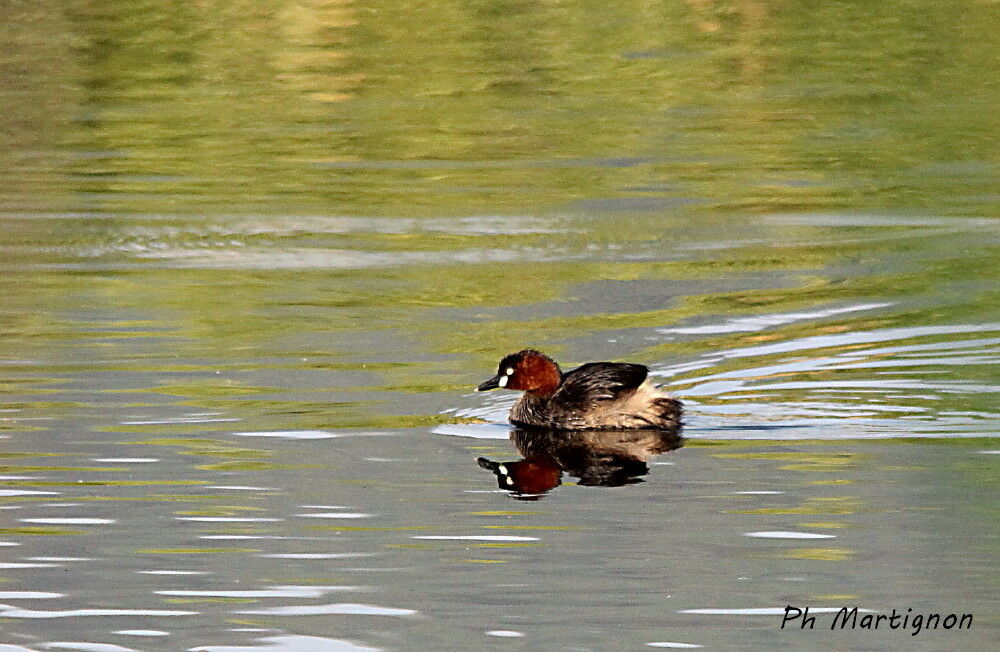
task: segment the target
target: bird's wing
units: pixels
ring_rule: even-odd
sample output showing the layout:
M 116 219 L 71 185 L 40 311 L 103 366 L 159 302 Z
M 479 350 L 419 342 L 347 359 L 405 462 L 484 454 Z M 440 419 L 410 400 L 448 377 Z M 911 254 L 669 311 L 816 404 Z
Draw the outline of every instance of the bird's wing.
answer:
M 640 386 L 647 379 L 648 369 L 645 365 L 622 363 L 598 362 L 586 364 L 565 374 L 553 400 L 567 406 L 585 406 L 595 401 L 609 401 L 617 399 Z

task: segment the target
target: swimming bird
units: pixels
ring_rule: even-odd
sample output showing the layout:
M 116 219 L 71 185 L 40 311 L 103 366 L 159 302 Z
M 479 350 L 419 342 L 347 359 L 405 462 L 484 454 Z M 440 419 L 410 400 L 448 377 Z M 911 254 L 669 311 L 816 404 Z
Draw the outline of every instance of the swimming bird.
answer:
M 525 391 L 512 408 L 509 415 L 510 422 L 517 426 L 563 430 L 675 428 L 680 425 L 682 404 L 647 379 L 648 367 L 638 364 L 606 362 L 588 363 L 564 374 L 554 360 L 537 350 L 526 349 L 506 356 L 499 362 L 497 375 L 477 386 L 478 392 L 499 388 Z

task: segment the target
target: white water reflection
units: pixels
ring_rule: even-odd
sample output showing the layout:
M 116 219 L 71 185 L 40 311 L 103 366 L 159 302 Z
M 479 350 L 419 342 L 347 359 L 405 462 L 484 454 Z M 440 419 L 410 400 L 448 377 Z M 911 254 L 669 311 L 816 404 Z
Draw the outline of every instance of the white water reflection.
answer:
M 125 617 L 129 616 L 144 617 L 174 617 L 199 615 L 194 611 L 149 609 L 122 609 L 88 608 L 65 610 L 36 610 L 20 608 L 10 605 L 0 604 L 0 617 L 24 619 L 41 619 L 91 617 Z
M 254 517 L 173 517 L 179 521 L 231 523 L 267 523 L 280 522 L 284 520 L 280 518 Z
M 314 560 L 335 559 L 342 559 L 366 557 L 374 556 L 374 553 L 275 553 L 271 554 L 260 555 L 265 558 L 282 559 Z
M 233 433 L 234 436 L 245 437 L 274 438 L 296 440 L 327 439 L 336 438 L 342 436 L 342 433 L 338 433 L 319 430 L 302 430 L 300 431 L 284 431 L 262 432 L 241 432 Z
M 729 319 L 725 324 L 685 327 L 663 328 L 657 331 L 666 334 L 672 333 L 694 335 L 708 335 L 745 332 L 754 332 L 777 326 L 789 324 L 793 322 L 825 318 L 838 315 L 862 311 L 868 311 L 891 306 L 891 303 L 871 303 L 809 312 L 776 314 Z
M 169 425 L 214 423 L 225 422 L 233 422 L 241 420 L 237 418 L 176 418 L 174 419 L 150 420 L 144 420 L 122 421 L 120 425 Z
M 39 645 L 43 649 L 55 649 L 76 650 L 80 652 L 140 652 L 134 649 L 112 644 L 85 642 L 50 642 Z
M 469 424 L 442 424 L 434 427 L 433 432 L 440 434 L 485 439 L 508 440 L 511 426 L 504 423 L 495 423 L 481 424 L 471 423 Z M 505 419 L 510 406 L 489 410 L 488 417 L 482 409 L 461 410 L 456 412 L 456 416 L 471 416 L 483 418 L 491 417 L 496 420 Z
M 96 518 L 86 517 L 71 517 L 55 518 L 44 517 L 46 518 L 24 518 L 19 520 L 24 523 L 61 525 L 103 525 L 116 523 L 115 519 Z
M 7 599 L 52 599 L 65 597 L 65 594 L 61 593 L 37 591 L 0 591 L 0 600 Z
M 265 589 L 253 590 L 159 590 L 154 593 L 158 595 L 184 597 L 253 598 L 257 599 L 270 598 L 321 598 L 330 592 L 359 591 L 362 587 L 352 586 L 276 586 Z
M 152 463 L 159 462 L 160 458 L 94 458 L 91 460 L 95 462 L 114 463 Z
M 282 635 L 259 639 L 263 645 L 212 645 L 189 648 L 189 652 L 336 652 L 379 652 L 380 648 L 368 647 L 357 645 L 348 641 L 314 636 L 294 635 Z
M 25 557 L 25 559 L 30 561 L 53 562 L 70 562 L 89 561 L 93 561 L 95 558 L 85 557 L 73 557 L 51 556 L 34 556 L 30 557 Z
M 538 541 L 538 537 L 533 537 L 506 535 L 456 535 L 452 536 L 440 535 L 422 535 L 420 536 L 412 536 L 413 539 L 432 540 L 460 540 L 506 542 Z
M 197 538 L 207 540 L 276 540 L 297 539 L 297 537 L 290 537 L 275 535 L 199 535 Z
M 418 612 L 412 609 L 392 608 L 364 604 L 342 603 L 337 604 L 286 606 L 236 611 L 237 614 L 258 615 L 298 616 L 323 615 L 357 615 L 390 616 L 398 617 L 414 615 Z
M 790 353 L 818 349 L 842 347 L 892 341 L 904 341 L 922 337 L 943 336 L 1000 331 L 1000 323 L 989 323 L 985 324 L 959 324 L 943 326 L 919 326 L 900 328 L 893 328 L 809 336 L 776 343 L 731 349 L 711 354 L 721 359 L 771 355 L 781 353 Z M 973 340 L 968 343 L 944 343 L 943 347 L 936 344 L 912 345 L 902 345 L 878 352 L 894 352 L 950 349 L 956 347 L 977 346 L 983 343 L 990 345 L 997 343 L 994 337 L 982 340 Z M 651 370 L 651 375 L 659 375 L 661 370 L 669 367 Z M 864 356 L 867 351 L 854 352 Z M 852 355 L 851 351 L 843 354 Z
M 744 536 L 755 538 L 776 539 L 827 539 L 836 538 L 836 535 L 814 533 L 787 531 L 760 531 L 758 532 L 752 532 L 744 533 Z
M 504 263 L 519 261 L 559 260 L 563 258 L 561 253 L 537 249 L 467 249 L 455 251 L 396 251 L 389 253 L 344 249 L 295 247 L 291 246 L 270 247 L 261 246 L 233 248 L 188 247 L 130 252 L 147 267 L 152 266 L 156 260 L 160 265 L 174 269 L 221 269 L 306 270 L 311 269 L 334 270 L 355 270 L 385 268 L 396 268 L 401 265 L 438 265 L 444 263 Z M 101 254 L 113 253 L 102 250 Z

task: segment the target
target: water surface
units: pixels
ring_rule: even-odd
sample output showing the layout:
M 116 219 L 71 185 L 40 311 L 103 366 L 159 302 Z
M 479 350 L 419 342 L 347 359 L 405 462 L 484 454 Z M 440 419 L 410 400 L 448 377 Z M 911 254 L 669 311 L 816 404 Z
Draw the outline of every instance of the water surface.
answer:
M 988 2 L 788 5 L 770 2 L 619 3 L 617 7 L 515 2 L 357 4 L 347 0 L 209 5 L 73 1 L 7 4 L 0 16 L 0 265 L 0 642 L 13 650 L 199 649 L 212 650 L 740 648 L 993 649 L 998 636 L 997 510 L 1000 330 L 996 48 L 997 12 Z M 472 392 L 503 355 L 527 346 L 543 349 L 564 364 L 623 359 L 643 363 L 687 405 L 683 447 L 645 459 L 646 471 L 608 488 L 572 472 L 533 501 L 504 490 L 476 459 L 513 462 L 522 457 L 503 422 L 513 394 Z M 971 631 L 904 631 L 781 631 L 780 610 L 787 605 L 975 614 Z

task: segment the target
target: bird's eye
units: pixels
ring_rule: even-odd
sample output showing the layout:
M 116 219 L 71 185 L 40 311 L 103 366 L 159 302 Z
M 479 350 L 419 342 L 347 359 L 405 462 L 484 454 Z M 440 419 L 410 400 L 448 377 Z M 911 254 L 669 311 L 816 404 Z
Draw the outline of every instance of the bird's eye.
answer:
M 513 374 L 514 372 L 514 368 L 510 367 L 508 367 L 505 372 L 508 376 Z

